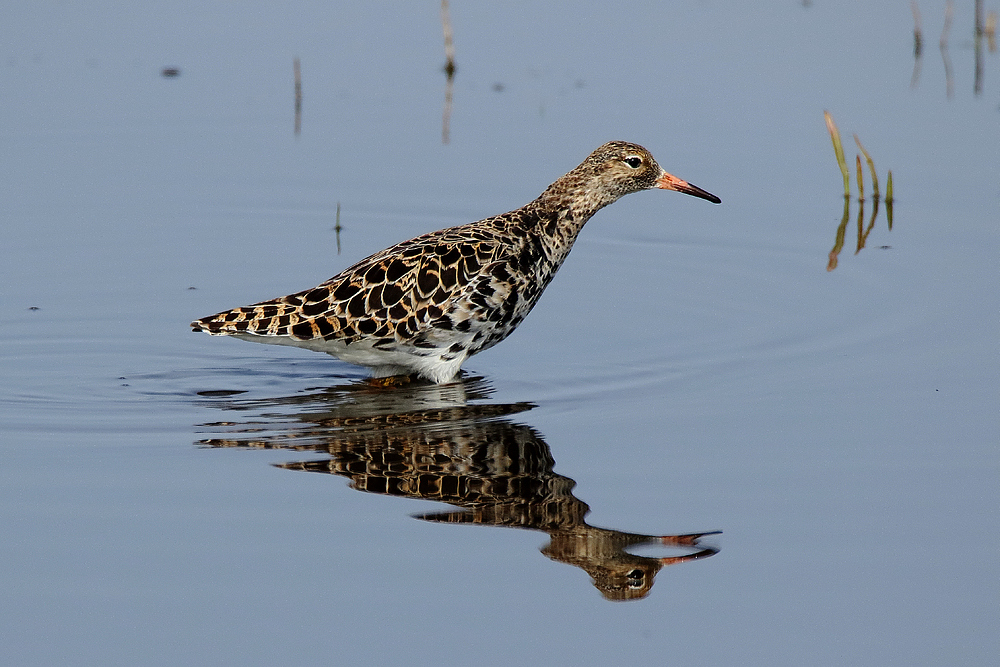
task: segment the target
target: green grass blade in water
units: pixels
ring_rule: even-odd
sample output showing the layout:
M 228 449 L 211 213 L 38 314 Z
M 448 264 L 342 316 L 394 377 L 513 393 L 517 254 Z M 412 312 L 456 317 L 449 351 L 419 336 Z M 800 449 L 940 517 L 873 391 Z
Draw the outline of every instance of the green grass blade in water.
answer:
M 843 176 L 844 184 L 845 197 L 850 196 L 850 186 L 849 171 L 847 167 L 841 140 L 837 127 L 828 111 L 824 111 L 824 116 L 829 133 L 830 133 L 837 161 Z

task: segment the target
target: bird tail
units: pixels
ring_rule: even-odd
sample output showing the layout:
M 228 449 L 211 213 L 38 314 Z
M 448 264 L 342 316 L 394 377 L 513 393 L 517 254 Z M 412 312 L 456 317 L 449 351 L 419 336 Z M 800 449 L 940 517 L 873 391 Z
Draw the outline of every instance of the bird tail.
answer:
M 291 335 L 293 327 L 300 325 L 306 320 L 295 305 L 275 300 L 249 306 L 236 308 L 199 319 L 191 323 L 192 331 L 203 332 L 213 335 L 234 335 L 247 334 L 265 336 L 286 336 Z

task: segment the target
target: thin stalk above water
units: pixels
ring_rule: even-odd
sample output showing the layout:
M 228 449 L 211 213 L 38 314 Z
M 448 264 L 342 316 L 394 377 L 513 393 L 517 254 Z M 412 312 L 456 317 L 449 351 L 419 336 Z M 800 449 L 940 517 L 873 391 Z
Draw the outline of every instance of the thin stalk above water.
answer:
M 879 184 L 873 160 L 868 152 L 861 143 L 856 133 L 853 136 L 855 141 L 862 153 L 865 157 L 869 168 L 873 183 L 873 198 L 877 200 L 880 196 L 879 189 Z M 858 168 L 860 169 L 860 164 Z
M 837 161 L 843 177 L 845 198 L 850 196 L 850 184 L 849 173 L 838 129 L 831 116 L 828 111 L 824 111 L 824 116 L 829 133 L 830 133 Z

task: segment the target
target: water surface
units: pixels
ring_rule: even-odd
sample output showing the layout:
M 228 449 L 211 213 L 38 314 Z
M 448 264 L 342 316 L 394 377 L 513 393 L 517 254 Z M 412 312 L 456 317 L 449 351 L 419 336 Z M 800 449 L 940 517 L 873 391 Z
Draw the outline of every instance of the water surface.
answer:
M 911 9 L 846 1 L 833 3 L 726 3 L 476 7 L 451 3 L 457 63 L 448 145 L 443 144 L 444 54 L 437 8 L 388 3 L 352 7 L 172 4 L 156 9 L 35 3 L 10 11 L 2 24 L 2 177 L 0 452 L 0 625 L 11 664 L 167 664 L 369 662 L 372 655 L 421 665 L 457 658 L 488 665 L 676 660 L 712 664 L 990 664 L 1000 650 L 996 627 L 1000 304 L 994 271 L 1000 246 L 997 55 L 985 52 L 981 93 L 975 94 L 971 2 L 956 8 L 950 41 L 951 97 L 936 42 L 945 9 L 922 2 L 925 46 L 915 87 Z M 395 241 L 521 206 L 609 138 L 641 142 L 670 171 L 722 197 L 722 206 L 662 191 L 632 195 L 596 215 L 534 312 L 508 341 L 468 362 L 462 384 L 381 391 L 363 385 L 363 371 L 316 353 L 190 334 L 186 323 L 209 313 L 304 289 Z M 896 201 L 891 232 L 883 208 L 858 252 L 854 200 L 835 271 L 826 271 L 843 215 L 842 183 L 821 113 L 830 109 L 847 141 L 857 131 L 883 178 L 893 169 Z M 302 66 L 302 133 L 294 134 L 293 60 Z M 643 543 L 644 537 L 704 534 L 698 545 Z

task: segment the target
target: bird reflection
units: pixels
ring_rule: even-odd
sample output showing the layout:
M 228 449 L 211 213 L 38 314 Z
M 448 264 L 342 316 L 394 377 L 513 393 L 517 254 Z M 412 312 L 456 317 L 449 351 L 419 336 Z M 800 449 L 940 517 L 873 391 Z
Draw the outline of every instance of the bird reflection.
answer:
M 637 534 L 587 525 L 588 506 L 573 495 L 574 480 L 553 472 L 554 461 L 549 447 L 533 427 L 513 422 L 511 416 L 534 408 L 533 403 L 474 403 L 492 393 L 481 377 L 446 385 L 417 384 L 389 389 L 358 383 L 283 398 L 259 400 L 227 398 L 210 402 L 219 409 L 254 413 L 254 419 L 201 425 L 225 436 L 197 441 L 201 446 L 279 449 L 320 452 L 324 459 L 277 464 L 284 469 L 336 474 L 349 478 L 351 488 L 367 492 L 443 502 L 460 509 L 415 515 L 421 520 L 445 523 L 493 525 L 544 531 L 551 539 L 540 551 L 550 559 L 583 568 L 606 600 L 643 599 L 649 592 L 662 567 L 713 555 L 718 549 L 698 543 L 707 533 L 659 536 Z M 683 552 L 669 557 L 640 556 L 627 550 L 646 545 L 667 545 Z

